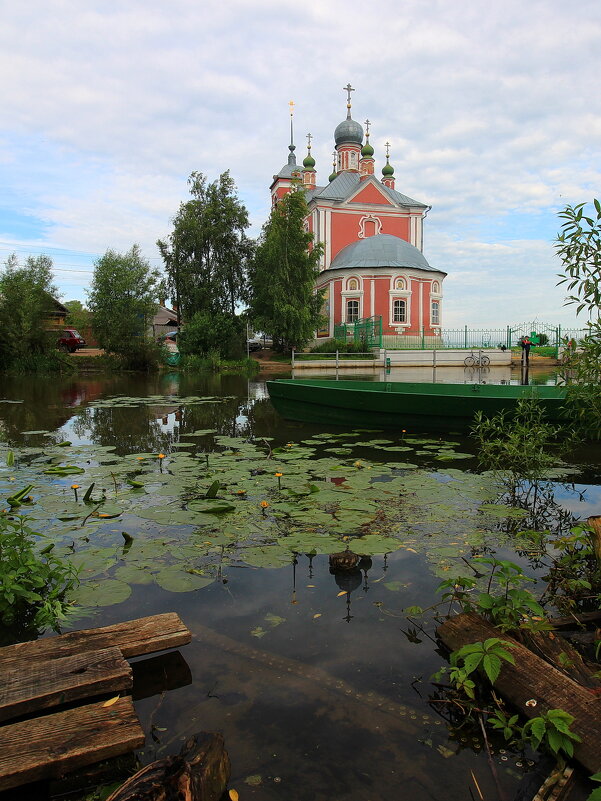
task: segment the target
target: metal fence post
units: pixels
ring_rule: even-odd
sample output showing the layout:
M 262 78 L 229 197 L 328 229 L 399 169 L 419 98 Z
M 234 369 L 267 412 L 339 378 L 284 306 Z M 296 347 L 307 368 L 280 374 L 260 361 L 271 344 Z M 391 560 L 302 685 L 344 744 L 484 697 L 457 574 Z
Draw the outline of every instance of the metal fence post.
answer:
M 340 351 L 336 350 L 335 357 L 335 365 L 338 370 L 339 364 L 339 352 Z
M 294 369 L 295 363 L 295 350 L 293 347 L 291 354 L 291 365 L 292 369 Z
M 425 349 L 425 328 L 422 324 L 421 329 L 421 350 Z
M 467 324 L 466 326 L 465 324 L 464 333 L 464 348 L 467 348 L 468 330 Z

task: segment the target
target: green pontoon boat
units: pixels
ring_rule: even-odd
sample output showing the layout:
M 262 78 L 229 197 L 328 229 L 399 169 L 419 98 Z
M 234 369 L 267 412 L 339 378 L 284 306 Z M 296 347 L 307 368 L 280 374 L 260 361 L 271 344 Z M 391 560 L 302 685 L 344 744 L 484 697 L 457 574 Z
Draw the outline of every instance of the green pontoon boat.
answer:
M 267 381 L 270 398 L 277 411 L 285 418 L 308 422 L 395 428 L 409 430 L 416 427 L 441 430 L 465 429 L 469 427 L 476 412 L 480 410 L 488 416 L 514 408 L 518 399 L 526 395 L 537 397 L 543 405 L 547 419 L 555 421 L 561 419 L 565 388 L 553 386 L 524 386 L 516 385 L 383 382 L 317 379 L 283 380 Z

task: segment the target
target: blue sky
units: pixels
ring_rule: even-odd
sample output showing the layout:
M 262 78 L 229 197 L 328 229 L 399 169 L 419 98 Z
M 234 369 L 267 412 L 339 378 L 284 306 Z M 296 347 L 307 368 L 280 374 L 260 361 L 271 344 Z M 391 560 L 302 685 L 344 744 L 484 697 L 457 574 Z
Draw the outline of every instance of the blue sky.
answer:
M 598 88 L 601 3 L 585 0 L 576 7 L 559 0 L 463 0 L 459 5 L 445 0 L 347 1 L 232 0 L 228 2 L 180 0 L 61 0 L 21 4 L 0 0 L 0 99 L 0 263 L 14 250 L 21 258 L 44 251 L 53 257 L 62 299 L 84 298 L 94 260 L 108 248 L 126 250 L 136 241 L 153 265 L 161 266 L 155 240 L 166 235 L 179 203 L 187 198 L 187 178 L 194 169 L 213 179 L 229 167 L 257 234 L 268 213 L 270 180 L 286 160 L 289 128 L 288 101 L 294 98 L 297 155 L 303 159 L 306 132 L 311 131 L 320 184 L 331 172 L 334 127 L 346 116 L 344 84 L 353 84 L 353 117 L 362 123 L 369 116 L 378 174 L 383 164 L 384 143 L 389 140 L 398 190 L 433 206 L 425 223 L 424 253 L 432 265 L 445 270 L 444 325 L 501 326 L 534 319 L 570 326 L 576 318 L 554 282 L 560 268 L 551 246 L 558 229 L 557 210 L 601 194 L 601 98 Z

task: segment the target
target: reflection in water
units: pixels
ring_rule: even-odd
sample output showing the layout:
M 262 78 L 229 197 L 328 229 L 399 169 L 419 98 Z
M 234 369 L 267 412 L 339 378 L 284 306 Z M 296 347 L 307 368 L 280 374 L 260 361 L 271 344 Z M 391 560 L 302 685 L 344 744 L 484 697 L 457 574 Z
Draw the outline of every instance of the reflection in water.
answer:
M 157 737 L 143 754 L 145 761 L 179 751 L 182 739 L 200 729 L 223 731 L 232 762 L 233 785 L 254 801 L 270 801 L 283 797 L 311 801 L 336 797 L 350 801 L 405 797 L 420 801 L 436 798 L 459 801 L 469 797 L 470 771 L 474 771 L 485 797 L 495 797 L 495 788 L 478 742 L 461 743 L 450 739 L 440 716 L 442 708 L 435 711 L 412 690 L 417 677 L 427 678 L 440 667 L 441 657 L 429 637 L 402 636 L 406 621 L 403 610 L 412 605 L 430 606 L 440 579 L 429 570 L 426 558 L 408 550 L 367 558 L 354 553 L 341 542 L 340 553 L 326 556 L 297 552 L 282 569 L 260 569 L 227 559 L 228 544 L 212 546 L 211 559 L 218 581 L 196 592 L 166 592 L 155 585 L 135 584 L 129 601 L 104 608 L 87 625 L 100 625 L 166 611 L 177 611 L 196 637 L 180 652 L 191 673 L 181 661 L 166 671 L 173 689 L 157 701 L 153 670 L 145 678 L 135 704 L 146 730 Z M 192 376 L 170 373 L 154 376 L 112 376 L 108 378 L 6 380 L 3 393 L 22 404 L 0 404 L 0 431 L 11 445 L 45 443 L 41 435 L 23 435 L 23 431 L 50 430 L 56 440 L 78 440 L 116 446 L 119 453 L 166 452 L 198 429 L 213 429 L 221 435 L 274 439 L 273 446 L 291 440 L 298 442 L 323 429 L 282 420 L 271 405 L 263 384 L 237 376 Z M 521 521 L 501 519 L 498 527 L 511 538 L 523 526 L 566 526 L 578 511 L 577 494 L 554 499 L 555 484 L 539 490 L 534 508 L 531 493 L 512 499 L 534 516 Z M 156 405 L 94 408 L 94 401 L 109 396 L 156 396 Z M 442 482 L 462 471 L 434 459 L 424 450 L 419 457 Z M 122 527 L 111 520 L 96 533 L 100 546 L 114 549 Z M 514 759 L 497 765 L 504 784 L 511 790 L 519 778 Z M 201 530 L 185 535 L 192 566 L 196 548 L 206 538 Z M 150 529 L 164 547 L 173 534 L 169 527 L 151 523 Z M 220 402 L 187 406 L 178 400 L 185 396 L 218 397 Z M 367 451 L 373 459 L 395 460 L 394 448 L 387 453 Z M 470 444 L 455 436 L 459 450 L 469 450 Z M 451 528 L 443 533 L 451 543 L 458 534 Z M 598 455 L 586 452 L 582 457 L 598 461 Z

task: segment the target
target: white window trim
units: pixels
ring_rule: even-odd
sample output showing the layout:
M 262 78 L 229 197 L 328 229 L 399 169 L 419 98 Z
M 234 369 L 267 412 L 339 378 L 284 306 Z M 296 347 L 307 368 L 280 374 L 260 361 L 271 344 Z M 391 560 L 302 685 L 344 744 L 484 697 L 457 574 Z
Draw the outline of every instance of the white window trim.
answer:
M 406 298 L 396 297 L 392 299 L 392 326 L 398 326 L 403 327 L 408 325 L 408 299 Z M 398 301 L 402 301 L 405 305 L 405 321 L 399 321 L 394 319 L 395 303 Z
M 380 219 L 372 214 L 365 215 L 359 220 L 358 239 L 366 238 L 365 230 L 365 226 L 367 222 L 371 222 L 375 223 L 375 235 L 381 234 L 382 228 L 382 223 Z
M 345 298 L 344 307 L 344 317 L 346 323 L 352 323 L 356 322 L 360 319 L 362 319 L 362 298 L 356 297 L 356 292 L 354 297 Z M 358 311 L 356 320 L 348 320 L 348 301 L 356 301 L 358 305 Z M 347 293 L 343 293 L 344 296 Z
M 412 294 L 410 290 L 389 290 L 389 326 L 398 329 L 400 333 L 404 329 L 411 327 L 411 296 Z M 406 323 L 399 323 L 394 321 L 394 300 L 405 300 L 406 304 Z

